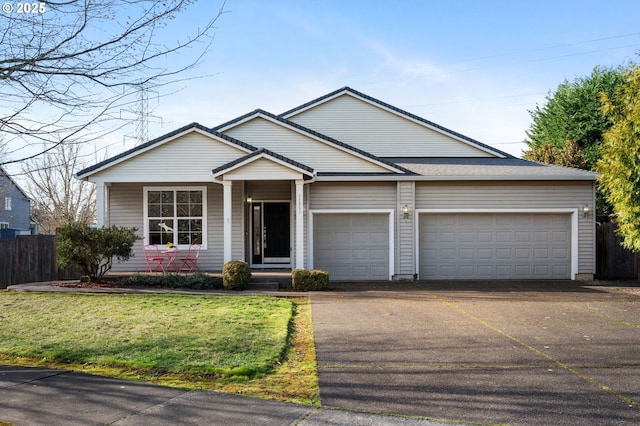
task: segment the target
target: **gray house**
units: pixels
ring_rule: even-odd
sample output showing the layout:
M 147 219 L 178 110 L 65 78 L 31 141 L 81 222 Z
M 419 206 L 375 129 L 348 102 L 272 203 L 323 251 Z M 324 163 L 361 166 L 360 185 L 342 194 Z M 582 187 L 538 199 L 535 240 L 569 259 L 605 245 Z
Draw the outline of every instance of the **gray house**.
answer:
M 0 165 L 0 230 L 7 229 L 18 231 L 18 233 L 31 233 L 32 224 L 30 216 L 30 199 Z
M 242 258 L 256 268 L 321 268 L 329 271 L 332 280 L 465 279 L 593 279 L 595 242 L 595 174 L 586 171 L 528 162 L 352 89 L 345 87 L 276 116 L 260 109 L 212 128 L 193 123 L 76 173 L 78 178 L 95 182 L 97 189 L 98 224 L 137 227 L 143 240 L 136 245 L 134 258 L 115 267 L 121 270 L 145 270 L 143 244 L 164 244 L 171 242 L 184 249 L 191 243 L 203 244 L 199 265 L 204 270 L 220 270 L 225 261 Z

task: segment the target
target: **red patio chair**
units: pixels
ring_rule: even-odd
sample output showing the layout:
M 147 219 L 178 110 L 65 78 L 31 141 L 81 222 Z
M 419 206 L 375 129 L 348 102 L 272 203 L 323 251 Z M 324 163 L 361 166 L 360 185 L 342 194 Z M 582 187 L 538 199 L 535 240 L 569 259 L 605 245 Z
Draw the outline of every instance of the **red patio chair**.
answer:
M 191 244 L 187 253 L 187 257 L 180 257 L 179 259 L 182 263 L 181 268 L 180 266 L 179 273 L 184 271 L 190 273 L 198 269 L 198 259 L 201 248 L 201 244 Z
M 162 271 L 164 274 L 164 269 L 163 264 L 165 257 L 161 255 L 158 247 L 154 245 L 145 245 L 143 248 L 146 260 L 146 272 L 157 272 Z

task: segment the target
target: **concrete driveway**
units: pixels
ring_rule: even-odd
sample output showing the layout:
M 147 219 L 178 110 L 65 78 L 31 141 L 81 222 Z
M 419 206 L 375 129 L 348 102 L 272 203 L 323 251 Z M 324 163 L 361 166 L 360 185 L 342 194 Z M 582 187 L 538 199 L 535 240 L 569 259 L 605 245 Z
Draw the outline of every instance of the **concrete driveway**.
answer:
M 346 285 L 331 292 L 313 294 L 311 300 L 322 405 L 376 412 L 423 416 L 435 421 L 522 424 L 640 424 L 640 296 L 611 287 L 583 286 L 579 282 L 537 282 L 398 283 Z

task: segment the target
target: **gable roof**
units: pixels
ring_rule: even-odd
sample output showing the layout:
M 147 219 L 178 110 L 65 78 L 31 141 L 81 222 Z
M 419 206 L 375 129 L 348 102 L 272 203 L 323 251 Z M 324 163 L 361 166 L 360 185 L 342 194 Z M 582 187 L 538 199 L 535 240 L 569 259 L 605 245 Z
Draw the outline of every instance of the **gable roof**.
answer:
M 346 86 L 342 88 L 327 94 L 280 114 L 279 117 L 288 119 L 302 112 L 346 94 L 410 120 L 427 127 L 435 131 L 448 136 L 486 152 L 502 158 L 517 158 L 509 154 L 497 149 L 457 132 L 451 130 L 421 117 L 384 102 Z
M 273 122 L 281 124 L 293 130 L 311 137 L 324 143 L 358 156 L 365 158 L 389 169 L 393 168 L 395 173 L 409 174 L 413 174 L 413 172 L 403 167 L 348 144 L 335 139 L 282 117 L 273 114 L 261 109 L 257 109 L 213 128 L 210 130 L 224 134 L 225 131 L 258 117 L 266 119 Z
M 6 171 L 2 165 L 0 165 L 0 179 L 5 178 L 6 178 L 9 183 L 19 192 L 23 195 L 26 200 L 31 200 L 29 196 L 26 193 L 15 181 Z
M 216 177 L 257 160 L 261 158 L 269 158 L 281 164 L 286 164 L 289 168 L 294 169 L 308 176 L 312 177 L 314 174 L 314 169 L 310 167 L 281 155 L 264 148 L 261 148 L 253 152 L 212 170 L 212 176 Z
M 100 162 L 92 166 L 86 168 L 76 173 L 76 178 L 83 178 L 98 171 L 119 163 L 149 150 L 157 146 L 175 139 L 189 132 L 196 131 L 216 138 L 247 152 L 255 151 L 259 149 L 222 133 L 217 132 L 198 123 L 194 122 L 166 134 Z

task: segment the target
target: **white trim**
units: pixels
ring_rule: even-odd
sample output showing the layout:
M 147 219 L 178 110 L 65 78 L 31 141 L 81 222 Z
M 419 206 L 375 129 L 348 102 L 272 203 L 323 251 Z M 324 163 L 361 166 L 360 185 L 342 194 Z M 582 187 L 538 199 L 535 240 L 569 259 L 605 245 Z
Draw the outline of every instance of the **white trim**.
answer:
M 149 237 L 148 200 L 148 191 L 201 191 L 203 198 L 203 213 L 202 218 L 203 222 L 202 237 L 202 242 L 201 249 L 206 251 L 208 244 L 208 235 L 207 231 L 208 227 L 208 221 L 207 186 L 143 186 L 143 238 L 144 244 L 149 244 Z M 187 249 L 188 245 L 175 245 L 180 249 Z
M 308 236 L 308 264 L 309 269 L 314 269 L 313 254 L 313 234 L 314 214 L 389 214 L 389 280 L 392 280 L 395 273 L 395 209 L 311 209 L 308 214 Z
M 223 265 L 232 260 L 233 255 L 232 248 L 232 239 L 233 235 L 232 228 L 232 181 L 225 181 L 223 184 Z
M 571 267 L 570 278 L 575 281 L 578 271 L 578 208 L 506 208 L 502 209 L 416 209 L 414 217 L 415 241 L 415 269 L 419 278 L 420 274 L 419 268 L 420 262 L 420 239 L 419 218 L 420 214 L 437 214 L 450 213 L 454 214 L 461 213 L 482 213 L 507 214 L 511 213 L 534 214 L 551 214 L 556 213 L 571 214 Z
M 295 183 L 295 257 L 295 268 L 302 269 L 304 268 L 304 202 L 304 180 L 296 180 Z

